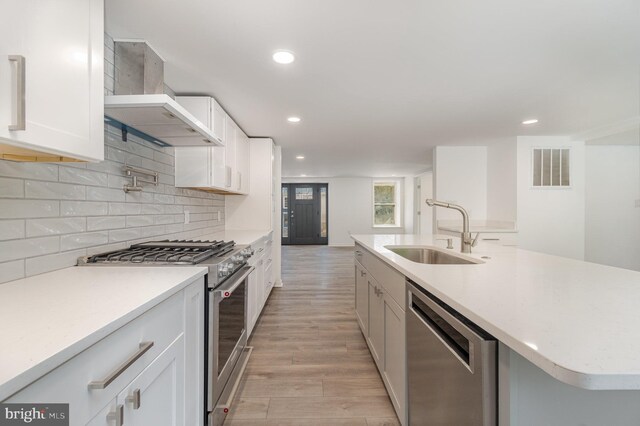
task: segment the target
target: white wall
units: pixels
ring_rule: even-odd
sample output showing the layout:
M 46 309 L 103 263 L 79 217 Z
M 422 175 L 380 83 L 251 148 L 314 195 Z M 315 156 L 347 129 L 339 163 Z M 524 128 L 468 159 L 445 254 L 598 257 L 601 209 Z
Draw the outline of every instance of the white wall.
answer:
M 517 138 L 517 220 L 519 232 L 518 243 L 520 248 L 584 260 L 585 246 L 585 144 L 581 141 L 572 141 L 567 137 L 550 137 L 544 136 L 536 137 L 525 136 Z M 532 151 L 533 147 L 571 147 L 571 187 L 546 189 L 532 187 L 531 169 L 532 165 Z
M 489 144 L 487 148 L 487 219 L 498 221 L 506 221 L 515 222 L 517 216 L 516 209 L 517 204 L 516 173 L 517 138 L 513 138 Z
M 418 201 L 420 204 L 420 225 L 419 229 L 421 234 L 432 234 L 434 231 L 433 223 L 434 209 L 426 205 L 425 200 L 429 198 L 433 198 L 433 172 L 427 172 L 419 176 L 420 182 L 420 198 Z
M 374 228 L 372 223 L 373 181 L 379 178 L 344 178 L 282 178 L 283 183 L 306 183 L 311 182 L 328 184 L 329 200 L 328 224 L 329 228 L 328 243 L 333 246 L 350 246 L 354 244 L 349 234 L 401 234 L 406 232 L 405 227 L 413 228 L 411 211 L 409 211 L 409 223 L 403 222 L 403 226 L 391 228 Z M 404 191 L 404 178 L 384 178 L 385 181 L 397 181 L 401 183 L 400 193 L 403 197 L 403 204 L 407 201 L 406 195 L 410 193 L 410 198 L 413 199 L 412 190 Z M 403 220 L 407 220 L 406 207 L 403 211 Z
M 634 145 L 586 145 L 586 245 L 585 260 L 640 271 L 640 206 L 636 206 L 636 200 L 640 200 L 640 148 L 636 137 Z
M 433 172 L 434 196 L 437 200 L 458 204 L 465 208 L 472 220 L 487 220 L 487 146 L 459 146 L 455 147 L 439 146 L 434 149 L 434 168 Z M 461 220 L 460 213 L 451 209 L 435 208 L 434 213 L 434 220 Z

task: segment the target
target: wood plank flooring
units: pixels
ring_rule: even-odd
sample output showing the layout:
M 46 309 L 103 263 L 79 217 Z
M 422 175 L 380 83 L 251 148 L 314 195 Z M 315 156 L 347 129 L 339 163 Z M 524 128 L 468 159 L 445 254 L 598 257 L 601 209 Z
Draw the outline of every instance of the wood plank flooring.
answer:
M 283 288 L 274 288 L 249 342 L 254 349 L 225 426 L 399 426 L 396 415 L 355 318 L 354 305 L 354 284 L 353 249 L 322 246 L 284 246 L 283 251 Z

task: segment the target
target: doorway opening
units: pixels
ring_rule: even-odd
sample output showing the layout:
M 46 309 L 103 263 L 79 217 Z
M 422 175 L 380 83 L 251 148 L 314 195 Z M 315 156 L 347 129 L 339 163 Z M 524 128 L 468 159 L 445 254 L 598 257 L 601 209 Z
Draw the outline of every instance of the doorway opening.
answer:
M 281 220 L 283 245 L 328 245 L 328 183 L 288 183 L 282 185 L 282 216 Z

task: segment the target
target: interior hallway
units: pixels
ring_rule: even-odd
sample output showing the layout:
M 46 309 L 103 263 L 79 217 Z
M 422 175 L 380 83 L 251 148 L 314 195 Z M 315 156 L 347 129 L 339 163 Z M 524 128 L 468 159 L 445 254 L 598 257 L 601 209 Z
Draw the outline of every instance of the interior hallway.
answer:
M 322 246 L 283 246 L 282 277 L 285 287 L 274 289 L 249 342 L 254 348 L 233 406 L 225 424 L 229 426 L 280 425 L 330 426 L 343 425 L 391 426 L 399 424 L 393 408 L 355 318 L 353 249 Z

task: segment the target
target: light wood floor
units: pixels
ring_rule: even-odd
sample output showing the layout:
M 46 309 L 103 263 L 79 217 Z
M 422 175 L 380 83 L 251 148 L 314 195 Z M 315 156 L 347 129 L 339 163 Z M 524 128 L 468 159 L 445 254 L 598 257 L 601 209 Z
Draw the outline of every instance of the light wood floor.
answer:
M 322 246 L 285 246 L 283 250 L 283 288 L 274 288 L 249 342 L 254 348 L 237 395 L 226 422 L 225 426 L 284 425 L 318 426 L 357 425 L 366 426 L 399 425 L 395 413 L 355 318 L 354 305 L 354 284 L 353 249 Z

